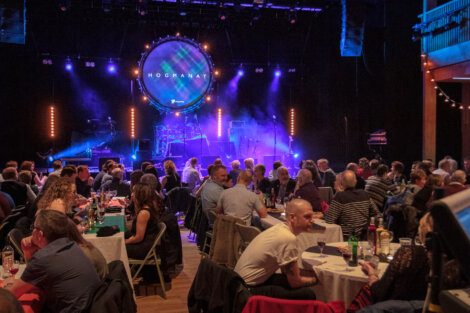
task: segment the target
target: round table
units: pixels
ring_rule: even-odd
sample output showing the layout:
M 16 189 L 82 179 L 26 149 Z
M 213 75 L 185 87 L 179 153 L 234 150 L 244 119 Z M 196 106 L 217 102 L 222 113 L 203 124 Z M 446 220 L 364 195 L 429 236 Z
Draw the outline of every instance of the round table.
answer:
M 350 267 L 351 271 L 346 271 L 346 264 L 341 256 L 325 255 L 325 258 L 320 258 L 320 253 L 302 252 L 302 268 L 313 268 L 319 280 L 319 284 L 314 287 L 315 292 L 318 299 L 326 302 L 338 300 L 345 302 L 347 308 L 364 284 L 368 282 L 368 276 L 362 272 L 360 264 L 356 267 Z M 379 278 L 384 273 L 389 264 L 380 262 L 378 267 L 379 271 Z M 343 246 L 347 246 L 347 242 L 337 242 L 335 243 L 329 243 L 326 245 L 336 247 Z M 400 246 L 392 243 L 391 250 L 394 251 Z

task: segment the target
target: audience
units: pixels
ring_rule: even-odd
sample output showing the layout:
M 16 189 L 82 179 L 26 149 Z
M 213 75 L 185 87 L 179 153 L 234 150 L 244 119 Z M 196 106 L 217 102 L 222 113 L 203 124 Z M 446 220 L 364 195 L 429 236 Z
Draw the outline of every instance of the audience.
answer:
M 116 196 L 121 197 L 129 197 L 131 193 L 129 184 L 123 180 L 124 176 L 124 173 L 122 169 L 118 168 L 114 168 L 112 171 L 112 180 L 104 182 L 104 183 L 101 190 L 105 192 L 110 191 L 114 191 L 116 192 Z
M 298 174 L 296 190 L 293 197 L 303 199 L 309 202 L 314 212 L 322 212 L 321 205 L 321 201 L 317 187 L 314 184 L 312 180 L 312 175 L 310 171 L 306 169 L 301 169 Z
M 334 183 L 336 178 L 336 174 L 334 172 L 330 167 L 329 169 L 329 162 L 328 160 L 323 158 L 324 159 L 319 159 L 317 162 L 317 166 L 318 168 L 322 187 L 329 187 L 334 188 Z
M 77 167 L 74 165 L 66 165 L 62 170 L 60 176 L 61 177 L 70 180 L 70 182 L 75 183 L 78 175 L 77 172 Z
M 227 171 L 225 166 L 221 165 L 216 165 L 212 167 L 211 176 L 203 186 L 201 194 L 202 208 L 204 213 L 208 216 L 210 211 L 215 211 L 217 206 L 220 195 L 224 189 L 224 184 L 227 179 Z
M 317 166 L 314 161 L 309 159 L 302 162 L 301 168 L 309 170 L 312 174 L 312 178 L 313 182 L 316 187 L 322 187 L 322 184 L 319 172 Z
M 263 194 L 270 194 L 271 190 L 271 183 L 268 178 L 264 177 L 266 170 L 265 166 L 261 164 L 257 164 L 254 169 L 253 183 L 254 191 L 257 191 Z
M 466 175 L 464 171 L 460 170 L 455 170 L 452 174 L 450 178 L 450 183 L 446 186 L 444 188 L 444 197 L 450 196 L 451 195 L 462 191 L 468 189 L 465 185 L 466 179 Z
M 372 171 L 369 165 L 369 161 L 367 158 L 363 157 L 359 159 L 358 164 L 359 167 L 356 174 L 362 178 L 362 179 L 367 180 L 371 175 L 372 177 Z
M 294 193 L 296 185 L 296 181 L 290 177 L 287 167 L 282 166 L 278 168 L 277 173 L 278 179 L 272 182 L 272 187 L 276 195 L 276 199 L 280 199 L 284 203 L 285 198 L 289 198 Z
M 279 161 L 275 161 L 273 164 L 273 169 L 269 171 L 268 178 L 271 182 L 276 180 L 278 179 L 277 172 L 278 168 L 282 166 L 282 163 Z
M 391 170 L 388 174 L 388 178 L 392 180 L 392 182 L 396 184 L 397 185 L 402 184 L 406 184 L 407 180 L 405 175 L 404 173 L 405 169 L 403 163 L 399 161 L 393 161 L 391 165 Z
M 235 185 L 237 183 L 237 179 L 240 172 L 241 172 L 240 165 L 240 161 L 238 160 L 233 160 L 231 163 L 231 169 L 228 175 L 232 181 L 232 183 Z
M 59 212 L 48 210 L 43 210 L 36 215 L 31 241 L 22 243 L 22 248 L 25 253 L 25 257 L 28 262 L 25 270 L 20 279 L 16 280 L 10 289 L 16 297 L 31 292 L 34 288 L 38 288 L 44 293 L 46 300 L 44 310 L 50 312 L 81 312 L 85 310 L 95 290 L 100 283 L 100 279 L 94 267 L 75 242 L 69 239 L 69 222 L 67 216 Z
M 36 196 L 30 187 L 26 184 L 18 181 L 18 174 L 17 170 L 13 167 L 8 167 L 3 170 L 2 175 L 4 180 L 0 186 L 0 190 L 10 195 L 14 202 L 16 206 L 24 205 L 34 202 Z
M 373 200 L 380 212 L 382 212 L 386 198 L 389 193 L 394 194 L 398 192 L 397 186 L 387 177 L 388 167 L 383 164 L 377 167 L 376 174 L 369 177 L 366 181 L 365 191 L 369 194 L 372 200 Z
M 443 179 L 440 175 L 434 174 L 430 174 L 427 178 L 426 182 L 422 189 L 417 192 L 414 197 L 413 201 L 412 206 L 416 208 L 419 213 L 418 216 L 420 217 L 424 215 L 428 210 L 430 202 L 432 201 L 435 188 L 443 187 Z
M 201 179 L 199 171 L 196 169 L 198 162 L 197 158 L 193 157 L 187 162 L 187 166 L 184 169 L 182 175 L 182 182 L 186 184 L 186 185 L 191 191 L 195 190 L 195 188 L 201 184 Z
M 162 179 L 162 188 L 166 190 L 166 193 L 170 192 L 173 188 L 181 187 L 181 180 L 177 172 L 176 167 L 176 166 L 173 161 L 169 160 L 168 160 L 164 162 L 164 167 L 166 176 Z
M 355 173 L 357 182 L 355 189 L 360 189 L 364 190 L 366 183 L 366 182 L 362 177 L 357 174 L 359 169 L 359 166 L 355 163 L 348 163 L 346 167 L 346 170 L 349 170 Z
M 20 303 L 11 292 L 3 288 L 0 288 L 0 313 L 24 313 L 23 307 Z
M 35 185 L 31 185 L 32 179 L 32 172 L 31 172 L 27 170 L 23 170 L 18 173 L 18 181 L 23 183 L 29 186 L 36 196 L 39 192 L 39 188 L 38 185 L 34 184 Z
M 31 185 L 36 185 L 40 188 L 44 183 L 47 178 L 46 176 L 42 177 L 39 176 L 35 171 L 35 163 L 32 161 L 22 161 L 20 168 L 19 166 L 19 171 L 27 171 L 31 172 L 32 177 L 31 182 L 28 183 Z
M 107 160 L 102 166 L 101 170 L 96 176 L 93 185 L 93 190 L 98 191 L 96 190 L 100 190 L 102 182 L 104 177 L 108 171 L 108 168 L 115 162 L 112 160 Z
M 74 207 L 76 195 L 75 184 L 70 181 L 67 177 L 61 177 L 49 187 L 42 197 L 38 203 L 37 207 L 39 212 L 43 210 L 53 210 L 58 211 L 64 214 L 72 214 L 72 208 Z
M 302 251 L 299 251 L 297 244 L 297 236 L 303 232 L 308 232 L 312 230 L 313 213 L 311 205 L 307 201 L 299 199 L 294 199 L 288 203 L 286 211 L 286 223 L 281 223 L 271 227 L 254 238 L 237 261 L 234 271 L 238 273 L 250 287 L 252 294 L 257 294 L 279 298 L 294 299 L 315 299 L 315 295 L 312 288 L 308 287 L 317 283 L 316 277 L 302 276 L 298 264 L 298 260 Z M 281 274 L 276 273 L 280 268 Z
M 14 201 L 10 195 L 4 192 L 0 191 L 0 223 L 2 223 L 4 219 L 8 216 L 15 207 Z
M 439 161 L 438 165 L 438 169 L 434 170 L 432 173 L 433 174 L 440 175 L 443 180 L 444 184 L 446 185 L 450 182 L 451 164 L 450 160 L 448 159 L 443 159 Z
M 91 196 L 91 191 L 93 184 L 93 179 L 90 174 L 89 167 L 85 165 L 81 165 L 77 167 L 77 177 L 75 181 L 76 188 L 77 194 L 78 194 L 86 198 L 92 197 Z
M 378 212 L 376 205 L 371 199 L 368 193 L 355 187 L 357 183 L 356 176 L 354 172 L 347 170 L 341 174 L 341 185 L 345 190 L 336 193 L 331 202 L 328 210 L 325 215 L 325 221 L 328 223 L 332 223 L 340 225 L 342 229 L 344 239 L 346 240 L 352 235 L 356 236 L 359 240 L 365 240 L 367 233 L 367 228 L 369 224 L 370 217 L 377 216 Z
M 254 210 L 258 213 L 259 217 L 263 218 L 267 216 L 267 211 L 259 196 L 248 189 L 248 187 L 252 181 L 252 172 L 244 170 L 239 174 L 237 184 L 232 188 L 224 190 L 220 195 L 216 209 L 217 213 L 229 215 L 242 219 L 248 226 L 252 224 L 252 214 Z
M 52 164 L 53 172 L 50 173 L 49 176 L 60 176 L 62 168 L 62 161 L 60 160 L 54 160 Z
M 463 167 L 464 172 L 465 170 L 466 176 L 466 185 L 470 185 L 470 157 L 466 157 L 464 158 Z
M 254 159 L 252 158 L 246 158 L 244 161 L 245 170 L 248 170 L 253 172 L 254 170 Z

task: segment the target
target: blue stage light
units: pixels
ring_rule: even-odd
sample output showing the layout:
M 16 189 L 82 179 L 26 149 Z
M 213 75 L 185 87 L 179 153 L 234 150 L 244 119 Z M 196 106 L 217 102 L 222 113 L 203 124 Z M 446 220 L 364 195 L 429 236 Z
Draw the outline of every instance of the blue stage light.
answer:
M 299 156 L 299 154 L 297 153 L 296 154 L 295 152 L 294 157 L 296 160 Z
M 275 77 L 280 77 L 282 74 L 281 70 L 278 69 L 277 71 L 276 69 L 274 73 Z
M 117 70 L 117 68 L 115 64 L 114 64 L 112 60 L 111 59 L 108 63 L 107 68 L 107 72 L 110 74 L 115 74 Z
M 54 160 L 52 156 L 49 156 L 48 159 L 49 162 L 53 162 Z
M 238 76 L 243 76 L 244 74 L 244 70 L 240 69 L 239 69 L 237 73 Z
M 71 72 L 73 69 L 73 65 L 70 59 L 71 58 L 67 58 L 65 64 L 65 70 Z
M 136 154 L 134 154 L 130 157 L 134 160 L 138 159 L 137 158 Z

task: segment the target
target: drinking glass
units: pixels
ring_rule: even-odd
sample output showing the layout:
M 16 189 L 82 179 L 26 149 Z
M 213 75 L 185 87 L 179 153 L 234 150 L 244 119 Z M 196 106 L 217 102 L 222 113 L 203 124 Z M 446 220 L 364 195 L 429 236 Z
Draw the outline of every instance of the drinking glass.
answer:
M 353 270 L 350 266 L 350 261 L 352 257 L 352 252 L 350 247 L 348 247 L 341 250 L 342 256 L 345 262 L 346 262 L 346 266 L 345 271 L 348 272 L 353 271 Z
M 19 269 L 19 261 L 17 260 L 15 260 L 10 267 L 9 272 L 12 276 L 13 281 L 15 279 L 15 275 L 18 273 Z
M 400 247 L 401 246 L 407 246 L 411 245 L 412 241 L 412 239 L 410 238 L 402 237 L 404 238 L 399 238 Z
M 323 255 L 323 251 L 325 246 L 326 246 L 326 242 L 324 237 L 318 237 L 317 242 L 317 244 L 320 248 L 320 258 L 323 258 L 327 256 Z
M 98 210 L 98 214 L 97 219 L 100 225 L 104 223 L 105 215 L 105 209 L 102 205 Z

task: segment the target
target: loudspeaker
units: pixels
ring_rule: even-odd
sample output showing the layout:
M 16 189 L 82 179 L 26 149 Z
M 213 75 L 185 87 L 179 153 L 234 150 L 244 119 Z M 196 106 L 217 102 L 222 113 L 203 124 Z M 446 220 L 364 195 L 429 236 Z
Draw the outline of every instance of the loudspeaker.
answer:
M 99 158 L 98 164 L 98 168 L 100 172 L 101 171 L 103 164 L 107 162 L 105 161 L 111 160 L 115 161 L 117 163 L 121 163 L 121 159 L 118 157 L 108 157 L 106 158 Z
M 362 50 L 363 44 L 365 23 L 366 7 L 365 1 L 342 0 L 342 27 L 340 45 L 341 56 L 346 57 L 357 57 L 362 55 Z
M 140 151 L 151 151 L 151 143 L 150 139 L 139 139 L 139 142 L 138 146 Z

